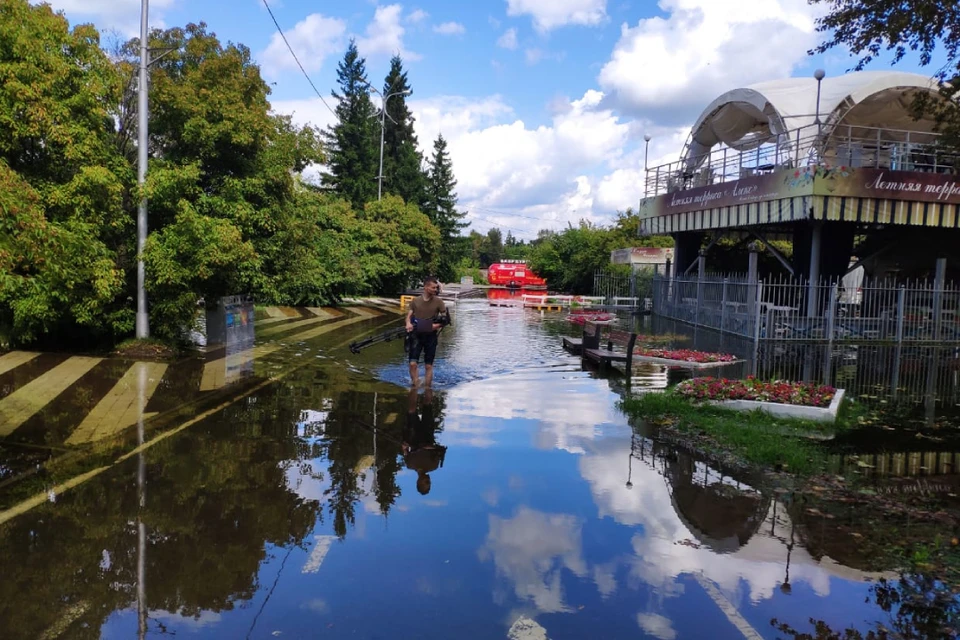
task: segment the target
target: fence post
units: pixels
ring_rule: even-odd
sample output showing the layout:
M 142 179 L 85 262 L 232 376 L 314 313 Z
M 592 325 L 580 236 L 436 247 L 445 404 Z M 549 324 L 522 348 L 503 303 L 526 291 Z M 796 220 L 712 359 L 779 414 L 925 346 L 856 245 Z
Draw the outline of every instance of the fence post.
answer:
M 724 277 L 722 287 L 721 310 L 721 321 L 720 326 L 721 332 L 725 330 L 726 323 L 725 322 L 726 311 L 728 296 L 728 278 Z
M 760 315 L 761 303 L 763 292 L 763 283 L 759 281 L 756 285 L 756 298 L 754 302 L 754 317 L 753 336 L 754 340 L 753 351 L 753 358 L 755 364 L 758 357 L 760 337 Z
M 697 299 L 696 306 L 696 316 L 697 324 L 701 324 L 700 315 L 700 310 L 702 306 L 704 281 L 705 277 L 705 253 L 703 249 L 699 250 L 698 263 Z
M 946 258 L 938 258 L 936 262 L 936 267 L 933 296 L 934 316 L 934 341 L 940 340 L 942 317 L 943 296 L 945 287 L 945 282 Z
M 836 309 L 838 297 L 838 284 L 835 282 L 831 289 L 831 295 L 828 307 L 827 316 L 827 336 L 828 342 L 827 349 L 824 355 L 823 374 L 823 384 L 830 384 L 830 376 L 832 361 L 833 344 L 834 340 L 835 332 Z
M 901 285 L 898 292 L 897 311 L 896 339 L 897 345 L 901 345 L 903 341 L 903 336 L 905 316 L 905 285 Z

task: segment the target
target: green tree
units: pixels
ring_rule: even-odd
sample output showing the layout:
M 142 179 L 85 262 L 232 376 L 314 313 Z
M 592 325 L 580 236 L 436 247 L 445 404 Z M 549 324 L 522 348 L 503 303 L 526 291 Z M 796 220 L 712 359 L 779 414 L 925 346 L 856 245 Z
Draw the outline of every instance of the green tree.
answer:
M 311 127 L 296 128 L 287 117 L 270 114 L 269 90 L 247 48 L 239 44 L 222 45 L 203 23 L 151 33 L 151 45 L 171 50 L 152 70 L 150 145 L 154 155 L 148 175 L 147 194 L 150 198 L 151 230 L 146 252 L 151 319 L 159 336 L 177 339 L 189 325 L 201 296 L 209 305 L 225 294 L 250 293 L 265 303 L 302 300 L 303 265 L 291 261 L 291 239 L 305 232 L 301 211 L 293 206 L 296 185 L 291 175 L 322 159 L 318 135 Z M 277 284 L 290 275 L 290 287 L 285 289 Z M 127 52 L 137 51 L 137 41 L 127 44 Z
M 504 253 L 503 248 L 502 233 L 499 228 L 495 227 L 489 229 L 486 235 L 486 240 L 481 258 L 481 261 L 488 265 L 498 262 L 502 259 Z
M 356 210 L 362 210 L 365 203 L 376 198 L 379 166 L 379 133 L 374 119 L 375 111 L 370 98 L 364 59 L 359 56 L 355 42 L 351 40 L 344 57 L 338 66 L 337 74 L 339 90 L 331 93 L 338 102 L 336 110 L 338 122 L 327 131 L 325 138 L 329 155 L 328 164 L 329 172 L 322 175 L 322 183 L 350 202 Z
M 132 231 L 131 218 L 124 209 L 124 194 L 134 176 L 113 144 L 116 131 L 109 107 L 120 100 L 122 82 L 115 68 L 100 47 L 98 32 L 87 24 L 70 29 L 66 19 L 46 5 L 34 6 L 23 0 L 0 1 L 0 139 L 0 337 L 3 342 L 22 343 L 50 334 L 80 336 L 112 336 L 132 329 L 133 311 L 120 305 L 124 284 L 123 256 L 128 254 Z
M 391 60 L 390 69 L 384 82 L 383 96 L 391 96 L 386 104 L 387 116 L 384 122 L 384 140 L 383 161 L 384 191 L 400 196 L 408 203 L 423 207 L 426 200 L 426 177 L 422 169 L 423 158 L 418 148 L 418 141 L 414 129 L 414 118 L 406 103 L 407 94 L 412 93 L 400 56 L 394 56 Z
M 828 5 L 828 13 L 817 21 L 818 31 L 829 35 L 812 53 L 824 53 L 838 46 L 848 49 L 859 58 L 855 68 L 859 70 L 864 69 L 884 51 L 892 52 L 894 64 L 902 60 L 908 51 L 918 51 L 922 67 L 929 65 L 938 49 L 944 52 L 946 59 L 934 76 L 941 82 L 940 93 L 943 100 L 932 100 L 929 95 L 919 95 L 913 103 L 914 115 L 930 114 L 934 117 L 947 142 L 955 147 L 960 146 L 960 106 L 955 99 L 960 93 L 960 16 L 960 4 L 952 0 L 914 0 L 908 3 L 897 0 L 809 0 L 813 4 Z
M 571 225 L 561 233 L 544 233 L 537 244 L 531 248 L 528 263 L 537 274 L 546 279 L 551 287 L 577 294 L 588 294 L 592 292 L 594 276 L 597 269 L 607 268 L 610 263 L 610 251 L 617 248 L 620 241 L 616 229 L 597 226 L 582 220 L 578 226 Z
M 457 241 L 461 231 L 469 225 L 462 221 L 466 214 L 457 211 L 456 181 L 446 142 L 441 133 L 434 143 L 434 150 L 428 171 L 427 194 L 424 211 L 440 231 L 442 247 L 437 268 L 437 276 L 442 280 L 450 280 L 454 274 L 454 268 L 462 254 L 462 244 Z
M 398 293 L 405 289 L 417 279 L 436 272 L 438 255 L 441 244 L 441 234 L 435 225 L 415 205 L 406 203 L 397 196 L 388 196 L 379 201 L 369 202 L 360 216 L 361 225 L 358 231 L 363 238 L 358 247 L 363 263 L 367 268 L 364 279 L 380 292 Z

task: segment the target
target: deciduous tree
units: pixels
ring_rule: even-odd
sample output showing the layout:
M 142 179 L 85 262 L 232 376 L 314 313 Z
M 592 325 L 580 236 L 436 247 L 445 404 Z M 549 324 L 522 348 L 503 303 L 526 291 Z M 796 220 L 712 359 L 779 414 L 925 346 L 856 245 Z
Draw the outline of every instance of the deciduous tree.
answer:
M 892 52 L 894 64 L 900 61 L 911 51 L 918 52 L 920 64 L 924 66 L 930 65 L 939 49 L 945 56 L 945 63 L 932 74 L 941 84 L 940 94 L 945 100 L 930 99 L 930 95 L 919 95 L 913 105 L 915 115 L 928 114 L 933 115 L 949 144 L 960 147 L 960 108 L 955 100 L 960 93 L 960 26 L 960 4 L 952 0 L 913 0 L 907 3 L 900 0 L 809 0 L 813 4 L 827 5 L 828 13 L 818 20 L 817 27 L 820 32 L 827 34 L 826 39 L 813 52 L 824 53 L 836 47 L 846 48 L 859 58 L 855 68 L 861 71 L 885 51 Z

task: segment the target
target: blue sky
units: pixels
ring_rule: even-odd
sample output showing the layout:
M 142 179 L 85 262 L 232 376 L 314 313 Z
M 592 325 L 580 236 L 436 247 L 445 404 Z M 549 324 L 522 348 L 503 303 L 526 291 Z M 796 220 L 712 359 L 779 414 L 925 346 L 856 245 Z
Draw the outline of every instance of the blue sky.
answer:
M 644 134 L 651 135 L 650 164 L 677 159 L 696 116 L 714 97 L 727 90 L 765 80 L 810 75 L 817 66 L 836 76 L 851 66 L 853 59 L 841 52 L 809 57 L 806 52 L 821 40 L 813 28 L 818 9 L 801 0 L 480 0 L 457 2 L 426 0 L 404 2 L 267 0 L 288 39 L 325 99 L 334 87 L 336 67 L 351 36 L 356 38 L 372 83 L 380 87 L 392 54 L 403 56 L 414 93 L 408 100 L 416 117 L 421 146 L 428 152 L 440 131 L 448 139 L 458 181 L 461 208 L 468 211 L 473 228 L 484 233 L 493 224 L 524 238 L 534 237 L 538 228 L 561 228 L 582 218 L 608 223 L 618 211 L 635 205 L 642 194 Z M 173 26 L 202 21 L 222 39 L 248 45 L 272 86 L 275 111 L 293 114 L 296 120 L 325 126 L 332 116 L 313 91 L 279 38 L 262 0 L 151 0 L 150 21 L 153 26 Z M 51 0 L 73 22 L 90 22 L 128 36 L 138 33 L 140 0 Z M 897 67 L 910 72 L 918 67 L 909 61 Z

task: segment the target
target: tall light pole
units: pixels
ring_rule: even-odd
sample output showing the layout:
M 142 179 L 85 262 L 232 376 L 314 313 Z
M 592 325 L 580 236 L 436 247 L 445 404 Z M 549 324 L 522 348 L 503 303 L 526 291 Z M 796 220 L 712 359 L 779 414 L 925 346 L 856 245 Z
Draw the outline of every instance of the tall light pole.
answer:
M 410 95 L 411 91 L 408 89 L 398 92 L 390 93 L 383 97 L 381 111 L 381 129 L 380 152 L 378 179 L 378 201 L 382 199 L 383 164 L 384 140 L 387 100 L 391 97 L 401 95 Z
M 815 118 L 815 123 L 818 128 L 818 143 L 822 125 L 820 117 L 820 108 L 821 86 L 822 81 L 825 76 L 825 71 L 822 69 L 817 69 L 814 73 L 814 77 L 817 82 L 816 113 Z
M 145 187 L 148 159 L 148 67 L 149 63 L 148 34 L 148 0 L 141 0 L 140 60 L 138 90 L 138 185 L 141 190 Z M 137 218 L 137 308 L 135 320 L 136 338 L 141 339 L 149 337 L 149 321 L 145 288 L 145 268 L 143 260 L 143 254 L 147 233 L 147 200 L 145 195 L 141 195 Z
M 645 144 L 645 148 L 644 163 L 645 171 L 648 170 L 648 155 L 649 143 L 652 138 L 651 134 L 645 134 L 644 137 Z

